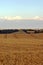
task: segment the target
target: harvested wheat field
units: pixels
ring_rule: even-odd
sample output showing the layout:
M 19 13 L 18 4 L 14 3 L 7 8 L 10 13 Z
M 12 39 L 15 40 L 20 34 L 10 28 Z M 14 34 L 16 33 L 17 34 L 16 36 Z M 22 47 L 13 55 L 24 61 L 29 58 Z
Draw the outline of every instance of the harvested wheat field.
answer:
M 4 34 L 0 34 L 0 65 L 43 65 L 43 33 L 31 34 L 27 34 L 23 32 L 20 32 L 18 33 Z

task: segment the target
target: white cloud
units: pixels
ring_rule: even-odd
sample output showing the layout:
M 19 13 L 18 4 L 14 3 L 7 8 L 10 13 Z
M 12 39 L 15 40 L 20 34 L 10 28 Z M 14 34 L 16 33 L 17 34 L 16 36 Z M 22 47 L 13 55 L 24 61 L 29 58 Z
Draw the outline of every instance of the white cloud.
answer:
M 15 20 L 22 19 L 22 17 L 20 16 L 11 17 L 9 16 L 10 17 L 4 16 L 6 17 L 0 17 L 0 19 L 7 20 Z
M 43 17 L 36 16 L 32 18 L 28 18 L 28 20 L 43 20 Z
M 36 16 L 32 19 L 40 19 L 40 17 L 38 16 Z
M 0 19 L 5 20 L 43 20 L 43 17 L 36 16 L 32 18 L 23 18 L 20 16 L 11 17 L 9 16 L 10 17 L 4 16 L 6 17 L 0 17 Z
M 43 20 L 43 17 L 36 16 L 32 18 L 34 19 L 32 20 Z

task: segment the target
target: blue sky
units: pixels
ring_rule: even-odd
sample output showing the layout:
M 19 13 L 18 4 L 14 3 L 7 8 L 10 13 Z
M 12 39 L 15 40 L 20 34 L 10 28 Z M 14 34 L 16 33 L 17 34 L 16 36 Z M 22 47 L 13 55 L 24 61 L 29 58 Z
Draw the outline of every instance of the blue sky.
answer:
M 43 0 L 0 0 L 0 28 L 2 29 L 5 28 L 3 29 L 8 28 L 43 28 Z
M 0 17 L 11 16 L 15 17 L 16 16 L 20 16 L 24 18 L 29 18 L 37 16 L 42 17 L 43 17 L 43 0 L 0 0 Z

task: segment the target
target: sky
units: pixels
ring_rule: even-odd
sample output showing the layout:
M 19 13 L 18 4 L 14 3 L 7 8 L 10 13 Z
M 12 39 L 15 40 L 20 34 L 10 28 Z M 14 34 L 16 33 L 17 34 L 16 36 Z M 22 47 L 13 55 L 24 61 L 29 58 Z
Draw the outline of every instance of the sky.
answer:
M 14 17 L 19 16 L 23 18 L 29 18 L 37 16 L 42 17 L 43 17 L 43 0 L 0 0 L 0 17 L 6 17 L 4 16 L 10 17 Z
M 39 20 L 41 21 L 28 20 L 8 20 L 10 21 L 6 20 L 2 21 L 1 19 L 0 24 L 0 29 L 43 29 L 43 21 Z
M 35 27 L 36 26 L 37 27 L 43 28 L 43 0 L 0 0 L 0 28 L 5 28 L 6 27 L 6 28 L 9 28 L 14 25 L 14 24 L 17 25 L 15 26 L 16 28 L 19 27 L 20 28 L 19 26 L 21 26 L 22 28 L 24 28 L 26 27 L 29 28 L 29 24 L 30 24 L 30 28 L 33 28 L 31 26 L 34 26 Z M 24 22 L 21 23 L 21 20 L 26 21 L 26 23 Z M 20 20 L 20 22 L 17 21 L 17 22 L 15 20 Z M 29 22 L 31 20 L 31 21 L 35 21 L 35 22 Z M 39 23 L 37 26 L 37 21 Z M 6 23 L 6 22 L 10 22 L 10 23 Z M 16 23 L 13 23 L 13 22 L 16 22 Z M 39 23 L 39 21 L 41 22 Z M 24 24 L 26 25 L 24 26 Z M 10 21 L 13 21 L 13 22 Z M 28 22 L 27 21 L 28 20 Z M 42 24 L 40 25 L 40 24 Z M 7 20 L 8 20 L 8 21 Z M 6 22 L 5 22 L 6 21 Z M 30 23 L 31 23 L 31 24 Z M 33 23 L 33 24 L 32 23 Z M 22 26 L 23 25 L 23 26 Z M 13 28 L 14 28 L 14 27 Z

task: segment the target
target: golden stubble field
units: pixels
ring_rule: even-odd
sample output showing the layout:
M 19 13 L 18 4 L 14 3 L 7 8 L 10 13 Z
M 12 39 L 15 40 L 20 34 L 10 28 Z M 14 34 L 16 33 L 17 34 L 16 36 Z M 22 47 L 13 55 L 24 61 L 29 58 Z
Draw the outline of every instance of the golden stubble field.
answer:
M 0 65 L 43 65 L 43 33 L 36 34 L 32 34 L 18 33 L 13 34 L 15 33 L 11 34 L 6 34 L 8 35 L 4 34 L 0 34 Z

